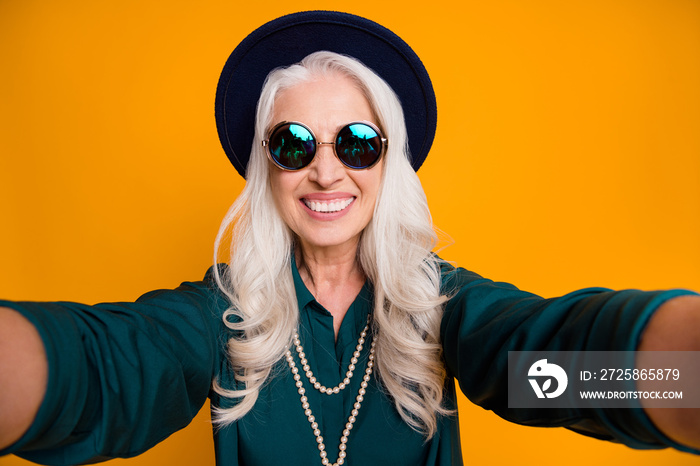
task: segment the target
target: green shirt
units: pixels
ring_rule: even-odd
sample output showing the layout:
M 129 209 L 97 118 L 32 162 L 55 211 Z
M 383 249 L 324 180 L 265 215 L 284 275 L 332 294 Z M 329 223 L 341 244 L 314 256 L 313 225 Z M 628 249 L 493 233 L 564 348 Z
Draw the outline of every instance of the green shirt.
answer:
M 202 282 L 186 282 L 174 290 L 159 290 L 146 294 L 133 303 L 106 303 L 90 306 L 73 303 L 0 302 L 26 315 L 38 328 L 48 353 L 50 386 L 33 426 L 17 443 L 0 454 L 13 453 L 38 463 L 62 465 L 138 455 L 189 423 L 209 396 L 214 406 L 228 406 L 235 401 L 221 398 L 210 389 L 213 377 L 225 388 L 239 387 L 227 362 L 225 343 L 231 334 L 221 318 L 228 304 L 213 282 L 210 271 Z M 636 448 L 679 447 L 656 430 L 640 408 L 611 410 L 548 409 L 544 410 L 507 409 L 507 352 L 518 350 L 633 350 L 651 313 L 666 300 L 688 291 L 649 292 L 584 289 L 556 299 L 544 299 L 504 283 L 493 282 L 467 271 L 443 263 L 443 291 L 453 296 L 445 307 L 441 333 L 447 370 L 446 405 L 456 409 L 455 377 L 466 395 L 474 402 L 511 421 L 527 425 L 562 426 L 592 436 L 619 441 Z M 308 465 L 321 464 L 317 444 L 286 361 L 276 364 L 253 409 L 241 420 L 215 432 L 216 463 L 223 466 Z M 438 432 L 429 442 L 403 422 L 374 373 L 348 441 L 346 465 L 401 464 L 434 466 L 462 464 L 457 414 L 439 419 Z M 292 270 L 300 312 L 300 340 L 315 376 L 326 386 L 335 386 L 342 380 L 372 307 L 372 286 L 366 283 L 347 312 L 335 341 L 332 316 L 310 295 L 293 263 Z M 301 375 L 310 405 L 323 436 L 330 463 L 336 462 L 339 441 L 362 380 L 372 337 L 368 337 L 350 385 L 336 395 L 321 394 Z

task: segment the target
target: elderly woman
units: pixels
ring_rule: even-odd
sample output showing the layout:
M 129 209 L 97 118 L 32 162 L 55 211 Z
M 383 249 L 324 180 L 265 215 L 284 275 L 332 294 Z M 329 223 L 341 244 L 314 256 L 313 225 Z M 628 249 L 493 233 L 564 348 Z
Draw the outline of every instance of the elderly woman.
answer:
M 87 306 L 71 303 L 2 303 L 0 334 L 0 413 L 0 446 L 34 461 L 50 464 L 71 464 L 139 454 L 189 422 L 209 395 L 214 411 L 217 464 L 225 465 L 393 464 L 438 465 L 461 464 L 454 381 L 475 402 L 516 423 L 567 427 L 589 435 L 618 440 L 635 447 L 699 448 L 697 419 L 686 422 L 690 410 L 514 409 L 507 407 L 506 372 L 508 350 L 571 350 L 698 349 L 699 298 L 682 291 L 654 293 L 583 290 L 549 301 L 447 264 L 431 252 L 436 239 L 425 197 L 415 172 L 427 153 L 434 128 L 434 97 L 421 63 L 400 39 L 378 25 L 354 16 L 327 12 L 308 12 L 281 18 L 258 29 L 234 51 L 221 78 L 217 100 L 217 120 L 224 149 L 248 183 L 222 225 L 215 247 L 230 252 L 225 265 L 212 268 L 202 282 L 184 283 L 178 289 L 150 292 L 135 302 Z M 267 72 L 301 54 L 301 62 Z M 251 95 L 250 89 L 267 74 L 262 90 Z M 375 67 L 359 62 L 363 51 L 377 55 L 366 57 Z M 248 107 L 257 100 L 254 124 Z

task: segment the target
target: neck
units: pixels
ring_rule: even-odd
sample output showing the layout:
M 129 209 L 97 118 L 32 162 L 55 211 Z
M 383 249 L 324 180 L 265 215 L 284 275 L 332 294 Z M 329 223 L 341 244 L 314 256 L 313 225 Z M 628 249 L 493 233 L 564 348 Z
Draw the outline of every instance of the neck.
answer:
M 364 276 L 357 260 L 357 247 L 349 247 L 330 251 L 326 249 L 319 250 L 300 246 L 295 252 L 295 257 L 300 275 L 313 294 L 315 289 L 330 286 L 339 286 L 359 277 L 364 283 Z
M 360 291 L 365 281 L 365 276 L 357 259 L 357 245 L 342 248 L 326 249 L 317 249 L 306 247 L 302 244 L 295 250 L 295 258 L 300 276 L 306 286 L 318 302 L 332 314 L 336 339 L 343 319 L 348 309 Z

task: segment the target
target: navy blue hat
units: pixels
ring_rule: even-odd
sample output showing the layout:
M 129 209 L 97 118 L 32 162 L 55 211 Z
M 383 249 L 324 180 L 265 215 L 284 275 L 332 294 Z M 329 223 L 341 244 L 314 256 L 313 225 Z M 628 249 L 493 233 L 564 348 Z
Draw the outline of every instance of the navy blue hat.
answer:
M 384 79 L 398 95 L 404 111 L 413 169 L 417 170 L 425 160 L 434 138 L 437 116 L 435 95 L 428 73 L 417 55 L 401 38 L 383 26 L 359 16 L 333 11 L 307 11 L 283 16 L 261 26 L 244 39 L 235 49 L 227 60 L 218 83 L 215 106 L 217 129 L 224 150 L 237 171 L 244 177 L 253 141 L 256 107 L 265 78 L 273 69 L 297 63 L 313 52 L 324 50 L 351 56 L 359 60 Z

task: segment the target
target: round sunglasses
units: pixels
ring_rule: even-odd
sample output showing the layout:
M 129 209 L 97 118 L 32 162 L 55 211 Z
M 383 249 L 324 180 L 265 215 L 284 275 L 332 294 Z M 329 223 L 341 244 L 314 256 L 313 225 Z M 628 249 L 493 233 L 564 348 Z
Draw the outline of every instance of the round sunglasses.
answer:
M 333 145 L 336 156 L 346 167 L 354 170 L 367 169 L 376 164 L 387 147 L 388 142 L 379 129 L 371 123 L 362 121 L 348 123 L 340 129 L 333 142 L 321 142 L 317 140 L 311 129 L 299 122 L 282 122 L 273 127 L 269 134 L 268 139 L 262 141 L 262 145 L 267 149 L 267 154 L 274 163 L 283 170 L 299 170 L 309 165 L 313 160 L 319 145 Z

